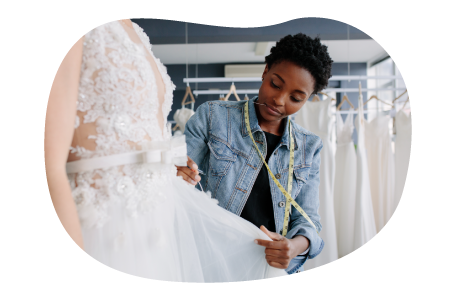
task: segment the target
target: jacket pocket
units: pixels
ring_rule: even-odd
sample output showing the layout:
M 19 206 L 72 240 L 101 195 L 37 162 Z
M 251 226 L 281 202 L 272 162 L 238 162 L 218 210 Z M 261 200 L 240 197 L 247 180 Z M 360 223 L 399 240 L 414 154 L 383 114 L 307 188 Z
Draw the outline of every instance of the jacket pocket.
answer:
M 293 171 L 295 178 L 298 182 L 300 181 L 304 183 L 306 183 L 309 177 L 310 169 L 310 167 L 301 167 L 303 168 L 294 169 Z
M 213 176 L 223 176 L 227 174 L 230 167 L 236 160 L 237 156 L 235 152 L 225 143 L 217 139 L 211 138 L 208 144 L 211 153 L 209 161 L 210 171 Z

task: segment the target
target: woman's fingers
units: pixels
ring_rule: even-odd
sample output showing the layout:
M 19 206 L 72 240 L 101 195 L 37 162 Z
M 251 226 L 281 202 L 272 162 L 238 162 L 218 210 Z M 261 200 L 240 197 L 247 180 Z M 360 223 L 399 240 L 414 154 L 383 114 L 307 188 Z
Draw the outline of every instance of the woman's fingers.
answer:
M 284 239 L 284 237 L 278 233 L 269 231 L 264 225 L 261 225 L 260 228 L 266 235 L 274 241 L 279 241 Z
M 188 156 L 188 160 L 187 163 L 188 167 L 194 171 L 194 172 L 198 173 L 198 167 L 194 161 Z
M 279 258 L 286 259 L 290 259 L 290 256 L 289 256 L 287 251 L 286 251 L 275 249 L 266 248 L 265 250 L 265 254 L 268 256 L 278 257 Z
M 280 269 L 285 269 L 289 266 L 285 266 L 282 264 L 273 259 L 270 259 L 266 258 L 268 264 L 273 267 Z
M 271 241 L 259 239 L 256 239 L 255 242 L 256 243 L 261 246 L 272 249 L 284 250 L 288 250 L 288 246 L 282 241 Z
M 285 267 L 285 268 L 289 266 L 288 265 L 289 260 L 280 258 L 273 256 L 266 255 L 266 260 L 269 261 L 278 263 Z
M 201 179 L 202 178 L 198 175 L 199 174 L 192 171 L 192 170 L 187 167 L 177 167 L 178 172 L 182 172 L 196 181 L 200 181 Z
M 181 176 L 184 180 L 193 185 L 196 185 L 197 183 L 197 181 L 193 180 L 192 177 L 191 177 L 187 174 L 180 170 L 179 171 L 178 169 L 177 176 Z

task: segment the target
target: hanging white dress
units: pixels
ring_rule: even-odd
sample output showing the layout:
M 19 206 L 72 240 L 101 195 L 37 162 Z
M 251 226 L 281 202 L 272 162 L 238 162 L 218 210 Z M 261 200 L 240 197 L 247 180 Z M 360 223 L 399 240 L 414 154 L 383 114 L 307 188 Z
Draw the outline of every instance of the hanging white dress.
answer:
M 355 225 L 353 250 L 357 249 L 366 243 L 377 234 L 373 209 L 369 175 L 368 164 L 366 155 L 365 140 L 365 123 L 362 96 L 359 96 L 358 103 L 359 111 L 355 121 L 358 137 L 358 141 L 356 153 L 357 159 L 357 177 L 356 184 L 355 207 Z
M 175 123 L 179 126 L 179 130 L 183 133 L 185 130 L 185 126 L 187 122 L 194 114 L 195 113 L 193 109 L 190 109 L 183 107 L 181 109 L 177 109 L 175 113 L 174 114 L 173 119 L 177 122 Z
M 356 154 L 352 137 L 354 126 L 352 113 L 348 114 L 344 123 L 340 113 L 336 113 L 337 142 L 335 175 L 334 194 L 334 203 L 336 226 L 337 233 L 338 253 L 339 257 L 345 256 L 353 251 L 355 218 L 356 182 L 357 161 Z M 351 108 L 349 112 L 353 111 Z
M 110 267 L 133 275 L 160 280 L 195 282 L 221 282 L 251 280 L 286 275 L 285 271 L 270 267 L 266 262 L 264 248 L 254 243 L 255 238 L 271 240 L 254 225 L 218 206 L 215 200 L 186 183 L 182 178 L 176 176 L 176 165 L 187 165 L 185 137 L 171 138 L 170 129 L 166 130 L 166 118 L 171 109 L 173 85 L 162 63 L 153 56 L 147 35 L 133 22 L 134 30 L 126 27 L 116 20 L 96 28 L 85 35 L 77 108 L 77 116 L 71 154 L 80 159 L 67 163 L 67 171 L 82 228 L 84 250 L 95 259 Z M 139 42 L 134 42 L 131 36 L 135 34 Z
M 369 171 L 370 185 L 377 232 L 383 228 L 393 213 L 395 176 L 394 162 L 394 158 L 392 150 L 391 137 L 389 130 L 390 115 L 379 115 L 369 122 L 365 122 L 365 138 L 368 166 Z
M 321 152 L 319 198 L 320 202 L 319 213 L 321 220 L 322 229 L 320 235 L 325 244 L 321 253 L 313 259 L 307 260 L 304 267 L 306 270 L 323 265 L 338 259 L 337 238 L 334 211 L 334 204 L 333 200 L 334 192 L 335 160 L 335 151 L 331 139 L 331 135 L 334 124 L 331 119 L 331 99 L 327 98 L 325 101 L 313 102 L 308 101 L 297 113 L 295 117 L 295 122 L 304 128 L 316 134 L 322 139 L 323 145 Z
M 411 115 L 407 115 L 402 109 L 396 115 L 396 119 L 395 123 L 396 127 L 395 154 L 395 169 L 396 173 L 395 182 L 395 199 L 393 207 L 393 210 L 395 210 L 400 200 L 406 180 L 407 173 L 409 162 L 411 147 L 411 138 L 412 132 L 411 119 Z

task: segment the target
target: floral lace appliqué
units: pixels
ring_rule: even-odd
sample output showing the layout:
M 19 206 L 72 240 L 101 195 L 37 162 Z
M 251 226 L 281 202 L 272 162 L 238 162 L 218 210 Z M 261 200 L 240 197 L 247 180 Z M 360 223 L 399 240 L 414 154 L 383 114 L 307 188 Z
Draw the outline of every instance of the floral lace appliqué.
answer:
M 79 130 L 82 124 L 93 124 L 96 129 L 96 134 L 91 134 L 86 137 L 95 141 L 96 149 L 90 150 L 76 144 L 69 150 L 82 159 L 117 154 L 139 150 L 149 141 L 165 141 L 171 139 L 171 133 L 167 129 L 166 120 L 172 106 L 172 94 L 175 87 L 167 73 L 164 65 L 153 55 L 148 37 L 138 25 L 133 23 L 134 28 L 143 45 L 135 44 L 119 22 L 115 21 L 95 28 L 85 35 L 77 107 L 78 111 L 84 113 L 82 117 L 77 116 L 75 123 L 75 130 Z M 171 176 L 175 176 L 175 170 L 155 170 L 146 165 L 130 165 L 104 170 L 97 170 L 69 175 L 69 178 L 81 222 L 84 227 L 102 227 L 109 219 L 108 208 L 111 202 L 120 201 L 132 217 L 152 209 L 166 198 L 162 189 Z M 165 121 L 163 134 L 158 122 L 159 105 L 155 75 L 149 62 L 146 57 L 146 50 L 153 57 L 165 85 L 165 96 L 161 112 Z

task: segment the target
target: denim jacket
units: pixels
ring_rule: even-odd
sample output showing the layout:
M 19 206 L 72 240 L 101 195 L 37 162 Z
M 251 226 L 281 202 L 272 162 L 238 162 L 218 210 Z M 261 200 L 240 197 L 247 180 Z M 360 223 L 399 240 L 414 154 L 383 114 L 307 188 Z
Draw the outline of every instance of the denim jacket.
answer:
M 240 215 L 246 202 L 263 163 L 249 136 L 244 119 L 244 105 L 246 101 L 210 101 L 201 105 L 187 123 L 185 129 L 188 156 L 198 165 L 203 189 L 211 191 L 212 197 L 217 199 L 220 206 L 233 213 Z M 305 211 L 320 232 L 321 230 L 320 217 L 318 213 L 319 201 L 319 182 L 320 152 L 322 148 L 322 142 L 320 138 L 291 121 L 295 143 L 295 160 L 294 164 L 292 190 L 291 196 Z M 312 225 L 292 206 L 288 233 L 286 237 L 290 239 L 297 235 L 306 236 L 310 242 L 309 250 L 305 256 L 298 256 L 291 261 L 286 271 L 290 274 L 295 272 L 303 265 L 307 258 L 315 258 L 322 250 L 324 243 Z M 287 187 L 289 157 L 290 159 L 288 119 L 281 141 L 269 159 L 268 164 L 271 170 L 282 186 Z M 269 180 L 269 187 L 271 191 L 276 229 L 277 233 L 281 234 L 284 220 L 286 199 L 273 180 Z M 254 106 L 257 96 L 249 101 L 249 117 L 252 134 L 264 158 L 267 152 L 266 137 L 259 125 Z

